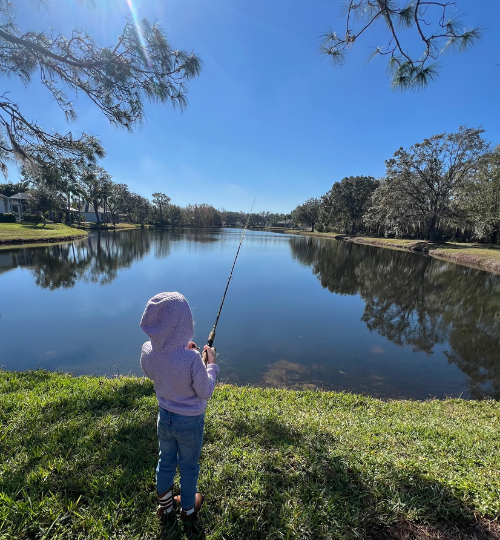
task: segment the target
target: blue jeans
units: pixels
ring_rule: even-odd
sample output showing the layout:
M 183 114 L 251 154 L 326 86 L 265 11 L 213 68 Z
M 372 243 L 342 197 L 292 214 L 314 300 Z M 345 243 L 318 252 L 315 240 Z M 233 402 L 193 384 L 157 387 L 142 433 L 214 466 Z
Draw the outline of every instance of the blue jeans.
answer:
M 202 447 L 205 415 L 193 416 L 185 416 L 173 413 L 160 408 L 158 418 L 157 428 L 159 443 L 159 459 L 156 471 L 156 482 L 158 494 L 164 494 L 173 484 L 177 466 L 179 464 L 181 479 L 181 502 L 182 508 L 187 509 L 195 505 L 195 495 L 197 491 L 197 482 L 200 468 L 198 463 Z

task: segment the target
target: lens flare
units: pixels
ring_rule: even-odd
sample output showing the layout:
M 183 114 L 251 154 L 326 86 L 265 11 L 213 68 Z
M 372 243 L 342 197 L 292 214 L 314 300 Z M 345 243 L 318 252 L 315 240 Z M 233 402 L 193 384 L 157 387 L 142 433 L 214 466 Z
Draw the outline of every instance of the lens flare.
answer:
M 128 4 L 136 31 L 139 38 L 142 50 L 148 64 L 151 68 L 151 62 L 148 54 L 146 42 L 144 38 L 142 30 L 137 11 L 131 0 L 127 0 L 127 4 Z

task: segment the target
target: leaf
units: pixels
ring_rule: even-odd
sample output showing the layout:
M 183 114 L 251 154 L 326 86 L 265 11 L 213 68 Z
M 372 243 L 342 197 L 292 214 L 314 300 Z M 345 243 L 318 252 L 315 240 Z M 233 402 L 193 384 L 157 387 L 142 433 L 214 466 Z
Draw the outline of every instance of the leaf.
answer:
M 377 55 L 381 54 L 381 47 L 377 47 L 369 56 L 366 63 L 370 63 Z
M 398 22 L 401 27 L 410 28 L 415 22 L 415 13 L 416 7 L 414 3 L 410 3 L 404 8 L 400 10 L 397 14 Z
M 337 48 L 329 48 L 324 47 L 320 48 L 320 52 L 330 57 L 331 61 L 335 66 L 342 67 L 345 62 L 345 52 Z

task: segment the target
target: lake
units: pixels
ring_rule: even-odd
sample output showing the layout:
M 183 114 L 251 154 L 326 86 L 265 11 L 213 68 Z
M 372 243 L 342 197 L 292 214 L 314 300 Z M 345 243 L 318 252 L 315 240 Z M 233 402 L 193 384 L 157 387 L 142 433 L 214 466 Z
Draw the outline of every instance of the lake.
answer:
M 223 308 L 214 345 L 218 348 L 221 380 L 230 383 L 298 389 L 342 390 L 389 398 L 500 397 L 500 276 L 445 262 L 420 254 L 390 250 L 326 239 L 251 231 L 247 231 Z M 0 250 L 0 365 L 9 370 L 45 369 L 97 375 L 140 374 L 139 358 L 141 345 L 147 338 L 138 325 L 147 300 L 160 291 L 180 291 L 189 301 L 195 321 L 195 342 L 203 346 L 213 325 L 241 235 L 240 229 L 170 230 L 148 229 L 94 233 L 85 240 L 56 245 Z

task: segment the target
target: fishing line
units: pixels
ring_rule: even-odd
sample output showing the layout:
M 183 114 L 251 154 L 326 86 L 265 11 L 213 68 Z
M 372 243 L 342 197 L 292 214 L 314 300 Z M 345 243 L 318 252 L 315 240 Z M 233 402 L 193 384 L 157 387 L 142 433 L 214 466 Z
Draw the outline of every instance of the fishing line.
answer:
M 253 209 L 256 199 L 256 197 L 254 200 L 244 228 L 242 234 L 238 248 L 236 254 L 226 286 L 213 328 L 208 337 L 207 342 L 208 347 L 212 347 L 215 337 L 215 333 L 224 302 L 229 285 L 232 278 L 232 274 L 237 260 L 246 230 L 248 226 Z M 202 358 L 205 364 L 208 362 L 207 354 L 204 350 Z

